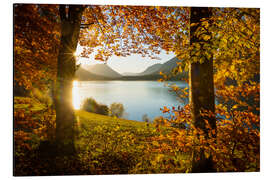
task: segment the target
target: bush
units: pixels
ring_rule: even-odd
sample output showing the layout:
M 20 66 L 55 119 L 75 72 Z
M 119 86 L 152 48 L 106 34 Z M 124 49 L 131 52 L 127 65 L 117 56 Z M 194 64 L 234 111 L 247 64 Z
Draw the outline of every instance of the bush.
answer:
M 148 114 L 144 114 L 142 117 L 143 122 L 145 122 L 149 123 L 150 122 L 150 118 L 146 115 Z
M 82 109 L 86 111 L 95 113 L 104 115 L 108 115 L 109 114 L 109 110 L 108 106 L 100 104 L 99 104 L 92 98 L 87 98 L 84 102 L 82 106 Z
M 124 108 L 123 104 L 119 103 L 112 103 L 110 106 L 110 116 L 114 116 L 119 117 L 117 118 L 123 117 L 124 113 Z
M 160 117 L 155 117 L 153 121 L 154 124 L 159 125 L 164 125 L 166 120 L 167 119 L 162 116 L 158 116 Z
M 109 115 L 109 110 L 108 106 L 104 105 L 99 105 L 97 109 L 97 113 L 96 111 L 97 114 Z

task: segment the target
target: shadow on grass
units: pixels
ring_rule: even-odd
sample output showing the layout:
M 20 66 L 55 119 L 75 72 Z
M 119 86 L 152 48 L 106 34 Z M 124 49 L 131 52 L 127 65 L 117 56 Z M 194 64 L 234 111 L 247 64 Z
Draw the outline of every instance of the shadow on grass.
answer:
M 40 143 L 40 145 L 37 149 L 32 151 L 26 150 L 19 155 L 15 155 L 14 164 L 14 176 L 48 176 L 71 175 L 85 175 L 108 174 L 127 174 L 130 169 L 136 165 L 136 159 L 134 155 L 127 153 L 103 152 L 100 156 L 93 158 L 89 157 L 87 158 L 92 160 L 88 162 L 82 162 L 81 159 L 76 151 L 74 152 L 66 149 L 62 150 L 58 148 L 56 143 L 47 141 L 45 141 Z

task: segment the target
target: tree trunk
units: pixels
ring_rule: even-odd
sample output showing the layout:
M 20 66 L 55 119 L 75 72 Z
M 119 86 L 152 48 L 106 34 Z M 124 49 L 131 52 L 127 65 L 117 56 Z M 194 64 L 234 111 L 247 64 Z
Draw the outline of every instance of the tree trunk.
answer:
M 189 84 L 190 88 L 190 98 L 192 117 L 195 127 L 204 130 L 206 138 L 208 138 L 207 134 L 208 134 L 205 124 L 204 120 L 207 119 L 210 125 L 213 129 L 216 129 L 216 121 L 214 117 L 210 117 L 202 116 L 200 113 L 201 110 L 205 110 L 215 112 L 215 98 L 214 94 L 213 73 L 213 55 L 209 52 L 211 55 L 210 59 L 204 56 L 204 50 L 199 49 L 200 53 L 199 57 L 197 54 L 196 59 L 200 58 L 204 58 L 202 63 L 198 62 L 190 62 L 189 74 L 190 78 Z M 208 19 L 211 15 L 211 8 L 201 7 L 191 7 L 191 13 L 190 24 L 194 23 L 198 23 L 197 25 L 191 26 L 190 33 L 190 41 L 191 47 L 195 43 L 210 43 L 210 39 L 203 40 L 198 38 L 195 34 L 196 29 L 201 26 L 201 19 L 203 18 Z M 211 156 L 206 158 L 203 151 L 198 152 L 193 152 L 194 158 L 192 166 L 192 172 L 215 172 L 214 164 Z M 211 35 L 210 32 L 206 32 L 205 35 Z M 190 57 L 195 56 L 192 53 Z M 200 161 L 196 161 L 197 157 Z
M 67 6 L 63 5 L 60 5 L 59 9 L 61 21 L 61 40 L 59 53 L 58 58 L 57 76 L 56 99 L 56 141 L 58 149 L 61 151 L 61 154 L 71 154 L 75 152 L 74 141 L 74 128 L 75 120 L 74 111 L 72 105 L 72 87 L 76 64 L 74 55 L 73 54 L 76 50 L 80 31 L 80 27 L 83 7 L 79 5 L 71 5 Z M 68 9 L 68 11 L 65 10 Z

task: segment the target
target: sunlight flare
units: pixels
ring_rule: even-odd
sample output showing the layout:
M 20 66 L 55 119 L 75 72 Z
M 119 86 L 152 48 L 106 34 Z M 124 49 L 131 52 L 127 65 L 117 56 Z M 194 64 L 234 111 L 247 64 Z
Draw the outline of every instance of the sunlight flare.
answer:
M 81 102 L 79 94 L 79 89 L 78 85 L 79 85 L 78 81 L 73 81 L 72 97 L 72 101 L 74 109 L 76 110 L 80 109 Z
M 73 54 L 74 57 L 76 57 L 80 54 L 76 51 L 74 51 Z

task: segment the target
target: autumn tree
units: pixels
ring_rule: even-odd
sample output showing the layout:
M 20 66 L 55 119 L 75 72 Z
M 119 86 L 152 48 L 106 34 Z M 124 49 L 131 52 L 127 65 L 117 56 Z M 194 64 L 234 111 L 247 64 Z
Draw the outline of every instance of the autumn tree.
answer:
M 229 159 L 232 166 L 239 171 L 247 170 L 251 167 L 258 171 L 260 166 L 260 146 L 259 142 L 260 136 L 260 120 L 259 116 L 260 112 L 260 32 L 260 9 L 256 8 L 219 8 L 214 9 L 217 16 L 213 26 L 214 38 L 215 36 L 214 46 L 220 45 L 215 53 L 214 68 L 216 69 L 214 82 L 215 80 L 216 93 L 218 101 L 220 102 L 219 111 L 225 110 L 227 111 L 226 118 L 236 125 L 238 124 L 238 128 L 232 128 L 231 145 L 226 144 L 233 149 L 232 154 L 233 158 Z M 245 152 L 242 157 L 236 154 L 240 151 Z M 238 129 L 237 134 L 235 133 L 235 129 Z M 243 130 L 244 126 L 248 129 Z M 241 116 L 241 121 L 235 119 L 240 119 Z
M 194 122 L 195 127 L 200 128 L 205 131 L 206 134 L 208 134 L 204 120 L 208 120 L 213 130 L 216 128 L 216 121 L 214 116 L 211 118 L 202 116 L 200 111 L 205 110 L 215 113 L 215 97 L 214 93 L 213 72 L 213 56 L 209 50 L 210 45 L 211 31 L 210 33 L 206 27 L 204 31 L 198 31 L 198 28 L 202 28 L 203 22 L 210 22 L 206 20 L 208 20 L 211 16 L 211 8 L 191 7 L 190 20 L 191 27 L 190 32 L 190 44 L 193 48 L 190 55 L 191 61 L 189 70 L 190 82 L 189 80 L 190 96 L 190 101 L 192 114 L 192 118 Z M 208 159 L 204 155 L 204 151 L 200 152 L 195 152 L 194 155 L 199 157 L 201 161 L 194 161 L 193 166 L 192 172 L 208 172 L 215 171 L 213 163 L 210 156 Z M 203 18 L 207 21 L 202 21 Z
M 75 70 L 76 60 L 73 53 L 76 51 L 80 31 L 82 14 L 84 7 L 79 5 L 70 5 L 66 6 L 61 4 L 59 7 L 59 13 L 61 21 L 61 38 L 57 64 L 57 72 L 56 107 L 56 142 L 61 147 L 61 151 L 65 151 L 68 153 L 72 153 L 75 151 L 74 142 L 74 126 L 75 122 L 74 113 L 72 105 L 72 90 L 73 80 L 76 69 Z
M 210 129 L 216 131 L 216 117 L 220 117 L 219 113 L 215 114 L 214 84 L 215 84 L 217 99 L 227 111 L 234 114 L 226 116 L 233 122 L 237 121 L 234 113 L 242 117 L 243 113 L 238 111 L 242 110 L 253 114 L 254 118 L 258 120 L 259 105 L 258 101 L 259 97 L 259 83 L 258 78 L 259 74 L 260 40 L 259 30 L 260 26 L 259 21 L 259 9 L 235 8 L 190 8 L 190 45 L 182 44 L 183 48 L 175 52 L 181 52 L 179 56 L 183 61 L 179 67 L 182 68 L 186 64 L 190 64 L 190 101 L 191 105 L 190 109 L 195 127 L 204 130 L 205 137 L 209 138 Z M 213 166 L 212 158 L 206 151 L 204 154 L 208 154 L 206 159 L 203 153 L 204 149 L 199 149 L 199 159 L 193 162 L 193 172 L 204 171 L 211 171 L 216 169 L 217 165 Z M 220 142 L 224 135 L 221 130 L 219 134 L 213 133 L 209 140 L 213 146 L 217 135 Z M 251 122 L 251 119 L 247 118 L 248 122 L 244 118 L 242 126 L 246 124 L 255 124 L 256 120 Z M 258 144 L 253 141 L 254 148 L 254 152 L 258 152 Z M 252 138 L 249 134 L 250 139 L 258 139 L 258 134 L 254 133 Z M 220 144 L 220 146 L 213 151 L 217 152 L 224 147 Z M 258 125 L 254 125 L 252 130 L 257 131 Z M 236 124 L 236 128 L 242 129 L 241 124 Z M 258 163 L 258 156 L 251 155 Z M 223 112 L 218 105 L 218 112 Z M 205 119 L 209 124 L 207 130 Z M 209 112 L 203 114 L 203 109 Z M 233 165 L 235 169 L 240 168 Z M 229 127 L 227 132 L 231 132 Z M 215 156 L 215 162 L 218 162 Z M 184 60 L 187 59 L 189 63 Z
M 58 15 L 58 11 L 55 5 L 50 5 L 18 4 L 14 4 L 14 83 L 15 87 L 21 86 L 22 87 L 29 90 L 35 87 L 43 88 L 47 87 L 48 83 L 54 81 L 56 77 L 57 58 L 59 42 L 60 32 L 59 34 L 60 26 Z
M 259 9 L 235 8 L 211 8 L 212 16 L 207 16 L 194 23 L 191 23 L 191 44 L 188 51 L 183 53 L 183 58 L 189 58 L 191 65 L 199 61 L 196 66 L 202 66 L 206 64 L 207 60 L 213 61 L 213 68 L 215 91 L 216 99 L 216 103 L 214 110 L 208 107 L 201 110 L 198 116 L 203 118 L 199 125 L 194 124 L 194 105 L 192 101 L 190 105 L 180 109 L 172 108 L 171 111 L 167 107 L 163 109 L 164 113 L 171 112 L 175 114 L 171 119 L 166 119 L 170 124 L 183 123 L 187 124 L 185 131 L 180 129 L 173 133 L 168 135 L 168 140 L 172 140 L 171 144 L 178 144 L 178 147 L 172 146 L 173 149 L 178 149 L 184 152 L 195 151 L 200 152 L 193 159 L 191 171 L 195 172 L 210 171 L 214 161 L 214 170 L 221 171 L 258 171 L 260 166 L 259 140 L 260 136 L 259 115 L 260 110 L 259 106 L 260 88 L 259 80 L 260 46 L 260 22 Z M 191 92 L 190 96 L 197 92 L 199 94 L 204 92 L 204 87 L 197 89 L 193 89 L 191 84 Z M 206 86 L 212 85 L 210 76 L 208 77 Z M 202 166 L 206 161 L 211 165 L 206 168 Z M 206 82 L 201 78 L 201 82 L 197 82 L 197 86 Z M 203 69 L 197 68 L 201 71 L 193 71 L 199 75 Z M 179 89 L 173 88 L 174 92 Z M 201 77 L 195 76 L 198 80 Z M 202 13 L 195 12 L 197 15 Z M 191 21 L 192 19 L 192 10 L 191 13 Z M 190 70 L 192 75 L 192 67 Z M 204 105 L 208 105 L 207 101 Z
M 66 148 L 67 150 L 74 151 L 73 140 L 73 136 L 74 114 L 71 105 L 71 94 L 72 81 L 75 71 L 75 58 L 73 54 L 76 50 L 80 29 L 82 6 L 48 5 L 20 4 L 14 4 L 14 51 L 14 82 L 15 88 L 20 87 L 31 90 L 32 88 L 37 87 L 42 89 L 47 88 L 55 88 L 57 91 L 53 95 L 55 100 L 56 110 L 56 138 L 59 146 L 71 144 L 70 148 Z M 57 78 L 57 86 L 52 86 L 56 81 Z
M 56 5 L 48 5 L 44 4 L 40 5 L 34 4 L 13 4 L 14 36 L 13 41 L 14 45 L 13 49 L 14 53 L 13 59 L 14 65 L 14 104 L 14 151 L 15 173 L 20 172 L 22 166 L 30 163 L 27 154 L 29 152 L 33 154 L 33 149 L 37 148 L 35 143 L 30 143 L 34 136 L 38 139 L 41 145 L 43 141 L 50 141 L 55 139 L 55 112 L 52 106 L 46 106 L 52 104 L 47 103 L 45 107 L 43 105 L 38 108 L 33 108 L 36 103 L 40 103 L 37 99 L 26 97 L 25 96 L 30 96 L 35 90 L 42 91 L 42 97 L 51 98 L 44 92 L 48 92 L 52 87 L 56 80 L 57 64 L 57 58 L 60 40 L 60 23 L 58 15 L 58 9 Z M 26 108 L 16 108 L 16 106 L 24 105 Z M 25 97 L 15 97 L 17 96 L 23 96 Z M 25 90 L 22 93 L 21 89 Z
M 14 135 L 16 151 L 22 149 L 28 140 L 34 135 L 43 140 L 53 140 L 55 136 L 55 112 L 50 102 L 51 98 L 49 93 L 45 93 L 52 89 L 53 85 L 56 81 L 57 63 L 58 48 L 60 41 L 60 22 L 58 16 L 58 11 L 57 6 L 44 4 L 40 5 L 30 4 L 14 4 L 13 9 L 14 7 L 14 96 L 25 96 L 21 98 L 14 97 L 14 105 L 26 104 L 30 107 L 21 109 L 19 108 L 14 108 Z M 41 97 L 45 99 L 46 106 L 41 109 L 31 110 L 36 101 L 43 101 L 37 97 Z M 30 95 L 35 98 L 25 97 Z M 17 140 L 22 138 L 24 141 Z M 36 97 L 32 94 L 38 95 Z M 28 150 L 32 148 L 27 147 Z

